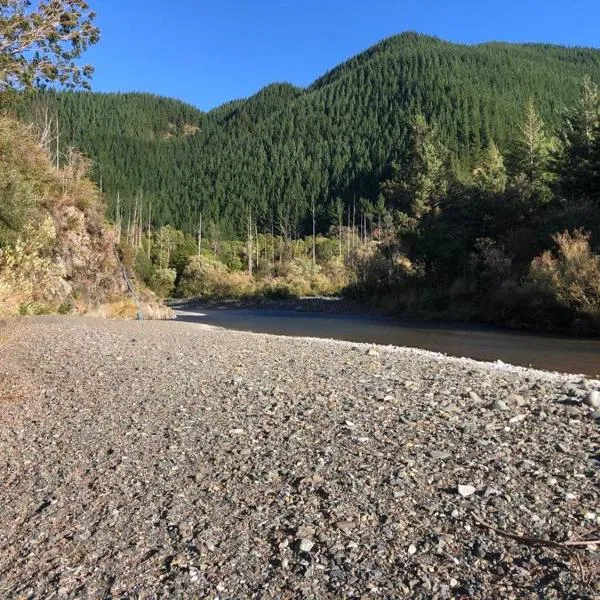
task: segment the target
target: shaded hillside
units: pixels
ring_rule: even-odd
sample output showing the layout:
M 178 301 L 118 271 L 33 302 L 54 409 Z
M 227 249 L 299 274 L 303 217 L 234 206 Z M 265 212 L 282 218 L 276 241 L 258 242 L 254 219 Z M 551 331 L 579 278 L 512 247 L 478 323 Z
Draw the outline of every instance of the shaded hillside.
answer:
M 339 195 L 348 203 L 361 194 L 375 200 L 389 161 L 406 142 L 408 117 L 419 111 L 438 125 L 441 139 L 453 154 L 456 171 L 465 170 L 492 138 L 504 150 L 530 97 L 550 129 L 561 121 L 563 108 L 574 103 L 584 74 L 600 80 L 600 51 L 535 44 L 521 45 L 494 43 L 472 46 L 450 44 L 434 38 L 408 33 L 388 39 L 337 67 L 304 90 L 285 84 L 270 85 L 250 99 L 235 101 L 204 114 L 181 102 L 140 94 L 117 95 L 72 93 L 44 97 L 52 112 L 58 112 L 65 145 L 71 142 L 95 159 L 94 175 L 108 194 L 113 211 L 118 191 L 126 212 L 134 195 L 143 194 L 146 207 L 151 201 L 154 224 L 169 223 L 189 231 L 195 227 L 201 211 L 205 223 L 216 223 L 224 236 L 240 233 L 249 207 L 263 229 L 286 222 L 292 230 L 307 232 L 311 201 L 316 200 L 319 228 L 328 228 L 332 199 Z

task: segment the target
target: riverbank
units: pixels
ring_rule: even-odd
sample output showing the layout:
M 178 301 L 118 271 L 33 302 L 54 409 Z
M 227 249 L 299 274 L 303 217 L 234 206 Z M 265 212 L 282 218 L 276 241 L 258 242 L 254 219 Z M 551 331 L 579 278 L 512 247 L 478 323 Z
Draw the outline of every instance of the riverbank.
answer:
M 236 330 L 270 334 L 320 338 L 418 348 L 458 357 L 466 357 L 482 361 L 507 363 L 544 370 L 586 375 L 600 379 L 600 340 L 513 331 L 497 327 L 467 323 L 399 319 L 338 310 L 338 302 L 333 299 L 304 299 L 298 303 L 282 302 L 256 306 L 234 302 L 202 303 L 183 304 L 174 308 L 178 320 Z
M 417 350 L 227 331 L 179 322 L 119 322 L 80 318 L 45 317 L 12 321 L 0 331 L 0 457 L 0 504 L 5 508 L 0 530 L 0 595 L 7 597 L 153 596 L 160 597 L 315 597 L 484 598 L 499 597 L 590 598 L 599 591 L 600 571 L 597 547 L 567 552 L 560 547 L 533 546 L 498 534 L 478 523 L 482 519 L 506 531 L 554 540 L 598 538 L 600 493 L 598 413 L 592 408 L 600 382 L 444 356 Z
M 199 298 L 171 300 L 168 304 L 173 310 L 198 310 L 205 309 L 232 310 L 249 310 L 258 309 L 284 311 L 292 311 L 302 313 L 314 313 L 344 315 L 379 316 L 386 316 L 382 312 L 374 310 L 363 304 L 338 296 L 310 296 L 295 298 L 274 298 L 267 296 L 251 296 L 243 298 L 221 299 Z

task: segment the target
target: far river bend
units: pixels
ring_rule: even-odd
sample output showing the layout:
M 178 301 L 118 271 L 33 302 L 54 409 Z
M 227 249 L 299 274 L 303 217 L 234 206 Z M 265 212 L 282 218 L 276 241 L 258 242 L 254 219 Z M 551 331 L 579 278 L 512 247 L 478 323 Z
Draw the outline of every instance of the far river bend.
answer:
M 178 321 L 202 323 L 229 329 L 281 335 L 314 337 L 397 346 L 406 346 L 485 361 L 500 361 L 511 364 L 545 370 L 585 375 L 591 377 L 600 378 L 600 340 L 522 333 L 476 325 L 397 320 L 380 317 L 309 312 L 298 312 L 291 310 L 252 308 L 187 307 L 176 309 Z

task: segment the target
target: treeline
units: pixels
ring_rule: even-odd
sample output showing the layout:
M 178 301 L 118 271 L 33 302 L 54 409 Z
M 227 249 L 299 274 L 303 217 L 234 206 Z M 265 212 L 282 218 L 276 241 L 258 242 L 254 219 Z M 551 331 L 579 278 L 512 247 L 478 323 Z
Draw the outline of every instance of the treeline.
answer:
M 287 239 L 278 235 L 258 233 L 255 222 L 249 220 L 248 237 L 245 241 L 195 237 L 169 226 L 154 230 L 135 222 L 124 229 L 117 225 L 117 237 L 124 265 L 160 297 L 242 298 L 266 296 L 276 298 L 340 294 L 350 283 L 350 264 L 357 264 L 360 253 L 365 251 L 366 243 L 356 231 L 344 230 L 341 237 L 310 236 L 298 239 Z
M 423 114 L 428 121 L 436 124 L 439 138 L 450 154 L 453 172 L 468 177 L 471 163 L 493 140 L 505 154 L 523 107 L 530 97 L 549 128 L 560 125 L 564 107 L 574 104 L 581 79 L 588 73 L 594 80 L 600 79 L 600 51 L 544 45 L 489 44 L 470 46 L 451 44 L 429 37 L 410 33 L 388 39 L 342 65 L 303 90 L 288 84 L 273 84 L 247 100 L 234 101 L 206 114 L 175 101 L 137 94 L 118 95 L 74 93 L 43 95 L 21 107 L 25 116 L 39 110 L 40 103 L 59 118 L 61 133 L 60 150 L 74 144 L 94 159 L 94 176 L 108 196 L 112 217 L 116 215 L 117 196 L 123 212 L 134 211 L 134 204 L 141 201 L 155 228 L 168 223 L 190 234 L 196 230 L 201 215 L 206 228 L 218 229 L 221 238 L 245 238 L 246 216 L 251 211 L 261 232 L 275 231 L 282 236 L 301 237 L 312 232 L 314 204 L 318 231 L 325 233 L 336 221 L 334 201 L 340 197 L 347 213 L 362 196 L 376 205 L 382 179 L 391 177 L 387 166 L 404 152 L 410 139 L 409 120 L 414 114 Z
M 562 122 L 556 128 L 546 125 L 530 101 L 519 121 L 512 123 L 512 133 L 503 153 L 492 139 L 480 154 L 468 176 L 458 176 L 452 167 L 452 152 L 445 144 L 437 126 L 419 114 L 411 122 L 411 135 L 404 151 L 391 166 L 391 176 L 381 184 L 392 213 L 395 233 L 358 267 L 353 291 L 361 298 L 379 302 L 391 310 L 427 313 L 542 328 L 578 328 L 589 331 L 600 332 L 600 123 L 600 95 L 597 84 L 585 77 L 578 100 L 564 113 Z

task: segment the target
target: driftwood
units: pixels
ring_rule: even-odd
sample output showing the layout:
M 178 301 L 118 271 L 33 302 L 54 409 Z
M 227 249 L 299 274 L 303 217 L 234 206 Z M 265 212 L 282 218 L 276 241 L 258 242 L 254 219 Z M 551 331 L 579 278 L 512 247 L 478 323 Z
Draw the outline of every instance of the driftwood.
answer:
M 500 529 L 487 522 L 475 514 L 472 514 L 473 518 L 479 525 L 492 531 L 504 537 L 509 538 L 527 545 L 548 547 L 560 549 L 565 549 L 582 548 L 595 545 L 600 545 L 600 539 L 582 540 L 570 540 L 559 542 L 531 536 L 524 536 Z

